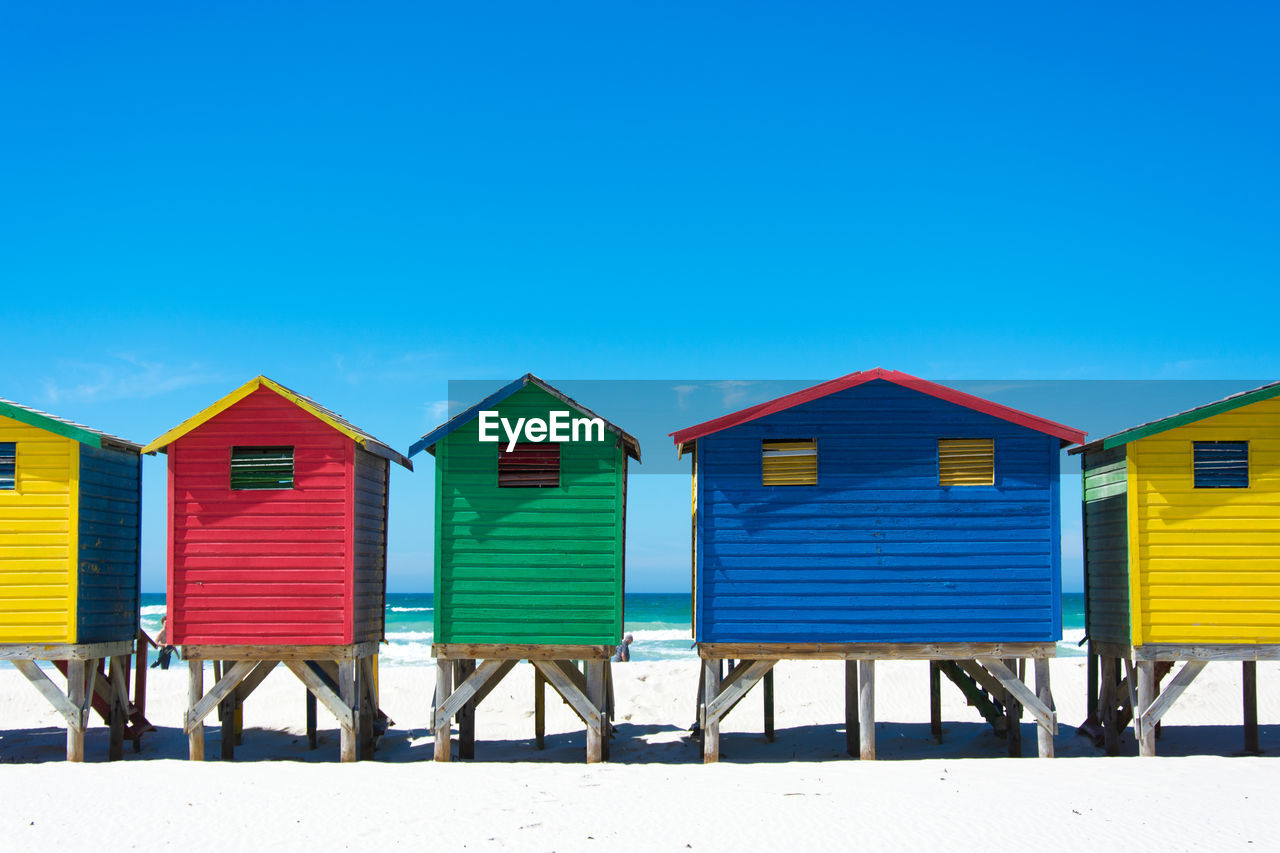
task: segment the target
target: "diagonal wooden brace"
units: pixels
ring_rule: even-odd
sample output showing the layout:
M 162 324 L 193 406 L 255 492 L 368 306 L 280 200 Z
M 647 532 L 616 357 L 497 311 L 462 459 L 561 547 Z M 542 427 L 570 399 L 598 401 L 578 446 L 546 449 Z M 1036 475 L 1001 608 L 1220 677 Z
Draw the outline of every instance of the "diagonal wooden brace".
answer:
M 708 717 L 722 720 L 760 679 L 772 668 L 776 661 L 772 660 L 740 661 L 724 680 L 719 693 L 706 707 L 705 712 Z
M 236 662 L 197 704 L 187 712 L 183 730 L 188 733 L 200 725 L 206 716 L 234 691 L 258 663 L 243 660 Z
M 601 722 L 600 710 L 593 706 L 583 689 L 579 688 L 577 681 L 571 678 L 558 661 L 534 660 L 530 662 L 545 676 L 548 682 L 584 722 L 587 726 L 599 729 Z
M 1143 731 L 1152 729 L 1204 668 L 1208 661 L 1200 660 L 1189 660 L 1182 667 L 1177 674 L 1151 705 L 1141 715 L 1140 722 L 1135 714 L 1135 726 L 1139 733 L 1139 739 Z
M 304 683 L 308 689 L 335 717 L 344 729 L 354 729 L 355 720 L 354 710 L 318 675 L 308 666 L 306 661 L 286 660 L 282 662 Z
M 992 658 L 979 658 L 976 660 L 993 675 L 1011 696 L 1015 700 L 1030 712 L 1037 722 L 1052 734 L 1057 734 L 1057 714 L 1041 701 L 1031 689 L 998 659 Z
M 460 684 L 455 687 L 451 695 L 440 705 L 436 708 L 433 716 L 432 729 L 437 728 L 439 721 L 452 719 L 472 700 L 478 702 L 484 698 L 515 665 L 517 660 L 485 660 Z
M 77 726 L 81 716 L 78 708 L 39 667 L 35 660 L 21 659 L 14 659 L 12 663 L 36 688 L 51 704 L 56 711 L 63 717 L 69 726 Z

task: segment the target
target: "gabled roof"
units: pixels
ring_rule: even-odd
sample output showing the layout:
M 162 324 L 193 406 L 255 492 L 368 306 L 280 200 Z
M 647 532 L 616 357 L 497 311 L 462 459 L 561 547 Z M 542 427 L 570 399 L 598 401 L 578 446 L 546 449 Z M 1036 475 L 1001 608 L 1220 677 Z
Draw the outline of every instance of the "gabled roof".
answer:
M 1216 401 L 1157 420 L 1142 424 L 1069 450 L 1070 455 L 1114 448 L 1136 440 L 1192 423 L 1257 402 L 1280 396 L 1280 382 L 1273 382 L 1248 391 L 1238 393 Z
M 877 368 L 853 373 L 670 434 L 680 453 L 684 453 L 687 445 L 703 437 L 875 380 L 883 380 L 1059 438 L 1064 445 L 1081 442 L 1087 433 L 944 386 L 897 371 Z
M 0 398 L 0 415 L 94 447 L 107 447 L 135 452 L 140 450 L 140 445 L 128 441 L 90 428 L 74 422 Z
M 412 471 L 411 461 L 382 442 L 311 399 L 260 375 L 154 440 L 142 448 L 142 452 L 149 453 L 166 450 L 167 446 L 261 388 L 271 391 L 324 422 L 334 429 L 352 439 L 371 453 L 398 463 Z
M 478 403 L 455 416 L 422 437 L 410 447 L 409 456 L 415 455 L 425 449 L 434 456 L 434 447 L 440 440 L 477 417 L 480 411 L 489 409 L 499 404 L 526 386 L 532 384 L 591 418 L 601 418 L 607 429 L 617 435 L 629 456 L 640 462 L 640 449 L 637 439 L 532 374 L 528 373 L 518 379 L 504 386 Z

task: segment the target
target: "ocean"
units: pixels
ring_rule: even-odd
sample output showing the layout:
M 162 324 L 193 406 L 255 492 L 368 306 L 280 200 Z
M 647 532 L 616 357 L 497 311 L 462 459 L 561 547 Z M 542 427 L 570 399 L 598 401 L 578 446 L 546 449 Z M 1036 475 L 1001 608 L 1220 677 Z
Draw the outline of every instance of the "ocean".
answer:
M 653 661 L 695 658 L 690 633 L 690 600 L 688 594 L 664 594 L 636 593 L 627 595 L 625 601 L 625 630 L 633 634 L 632 657 L 633 661 Z M 380 652 L 380 665 L 413 665 L 431 661 L 433 597 L 430 593 L 389 593 L 386 606 L 386 644 Z M 1058 645 L 1058 656 L 1083 656 L 1086 652 L 1078 644 L 1084 635 L 1084 600 L 1082 594 L 1063 594 L 1063 639 Z M 153 638 L 160 627 L 160 620 L 165 612 L 165 594 L 150 593 L 142 596 L 141 625 Z

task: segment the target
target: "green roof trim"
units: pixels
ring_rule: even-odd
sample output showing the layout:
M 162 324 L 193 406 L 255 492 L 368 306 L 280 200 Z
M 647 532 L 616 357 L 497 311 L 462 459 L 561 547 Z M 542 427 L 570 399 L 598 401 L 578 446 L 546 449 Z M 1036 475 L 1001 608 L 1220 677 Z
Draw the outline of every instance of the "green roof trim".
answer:
M 1192 423 L 1257 402 L 1280 396 L 1280 383 L 1272 383 L 1256 389 L 1231 396 L 1219 401 L 1174 415 L 1164 419 L 1144 424 L 1106 438 L 1102 442 L 1102 449 L 1107 450 L 1162 432 Z
M 90 446 L 100 448 L 102 444 L 101 435 L 62 420 L 4 401 L 0 401 L 0 415 L 77 441 Z

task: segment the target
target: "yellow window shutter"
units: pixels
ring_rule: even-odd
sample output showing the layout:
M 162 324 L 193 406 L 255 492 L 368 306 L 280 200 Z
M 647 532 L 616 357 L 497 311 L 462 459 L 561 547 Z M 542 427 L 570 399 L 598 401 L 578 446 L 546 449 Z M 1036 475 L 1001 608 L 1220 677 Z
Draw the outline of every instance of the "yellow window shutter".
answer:
M 941 486 L 978 486 L 994 484 L 994 439 L 939 439 L 938 444 L 939 474 L 939 482 Z
M 765 440 L 762 444 L 763 485 L 817 485 L 817 449 L 816 438 L 805 440 Z

